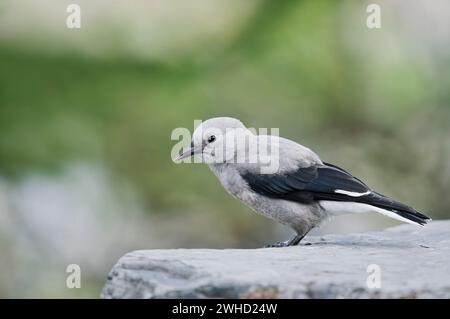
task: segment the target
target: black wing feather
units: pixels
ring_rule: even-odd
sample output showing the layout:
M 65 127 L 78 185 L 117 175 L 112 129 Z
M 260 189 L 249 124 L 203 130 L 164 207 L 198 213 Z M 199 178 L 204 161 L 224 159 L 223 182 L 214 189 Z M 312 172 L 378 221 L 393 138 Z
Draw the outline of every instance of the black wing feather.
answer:
M 363 193 L 369 190 L 368 186 L 348 173 L 333 166 L 323 165 L 316 165 L 298 169 L 286 174 L 276 174 L 272 175 L 247 173 L 242 175 L 253 190 L 269 197 L 283 197 L 289 195 L 294 192 L 306 192 L 326 194 L 334 194 L 336 190 L 343 190 L 353 192 Z
M 285 174 L 256 174 L 250 173 L 242 174 L 243 179 L 245 180 L 253 191 L 268 197 L 288 200 L 301 203 L 308 204 L 321 200 L 342 201 L 347 201 L 364 203 L 388 210 L 420 224 L 426 223 L 429 219 L 428 217 L 408 206 L 376 192 L 372 192 L 366 184 L 346 171 L 334 165 L 325 163 L 322 165 L 315 165 L 295 170 Z M 356 197 L 340 193 L 336 193 L 337 190 L 359 193 L 365 193 L 370 191 L 370 193 L 366 195 Z

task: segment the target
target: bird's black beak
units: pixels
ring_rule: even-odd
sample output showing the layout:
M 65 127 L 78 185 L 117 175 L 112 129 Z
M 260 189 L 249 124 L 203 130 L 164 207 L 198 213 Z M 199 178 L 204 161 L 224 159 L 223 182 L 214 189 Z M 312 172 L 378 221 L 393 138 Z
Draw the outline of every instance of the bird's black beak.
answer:
M 179 155 L 179 156 L 174 160 L 179 161 L 188 157 L 190 157 L 194 155 L 202 153 L 202 147 L 196 146 L 194 146 L 193 142 L 191 142 L 191 146 L 188 148 L 183 150 L 183 149 L 180 150 Z

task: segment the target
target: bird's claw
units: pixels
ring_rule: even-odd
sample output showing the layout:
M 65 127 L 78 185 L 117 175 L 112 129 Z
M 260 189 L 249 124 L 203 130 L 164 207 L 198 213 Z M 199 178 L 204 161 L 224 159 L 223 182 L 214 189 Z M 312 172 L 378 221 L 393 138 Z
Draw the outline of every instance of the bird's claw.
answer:
M 265 248 L 274 248 L 287 247 L 289 246 L 288 241 L 284 241 L 280 242 L 277 242 L 273 244 L 270 244 L 263 247 Z

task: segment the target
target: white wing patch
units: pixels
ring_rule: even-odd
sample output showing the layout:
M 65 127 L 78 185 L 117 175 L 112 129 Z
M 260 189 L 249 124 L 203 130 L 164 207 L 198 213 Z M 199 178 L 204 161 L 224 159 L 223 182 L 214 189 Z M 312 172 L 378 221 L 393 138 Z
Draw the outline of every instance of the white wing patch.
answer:
M 371 193 L 371 191 L 370 190 L 366 192 L 362 193 L 348 191 L 342 190 L 340 190 L 339 189 L 334 191 L 336 193 L 342 194 L 354 197 L 359 197 L 367 195 Z

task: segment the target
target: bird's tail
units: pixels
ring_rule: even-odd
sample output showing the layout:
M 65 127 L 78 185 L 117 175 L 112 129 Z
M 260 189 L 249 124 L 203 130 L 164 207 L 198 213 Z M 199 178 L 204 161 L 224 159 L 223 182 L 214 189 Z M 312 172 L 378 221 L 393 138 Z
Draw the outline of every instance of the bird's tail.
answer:
M 377 192 L 373 192 L 365 198 L 364 202 L 371 205 L 381 209 L 379 212 L 390 217 L 401 221 L 408 222 L 413 224 L 424 225 L 432 220 L 432 219 L 411 207 L 400 202 L 394 200 Z

